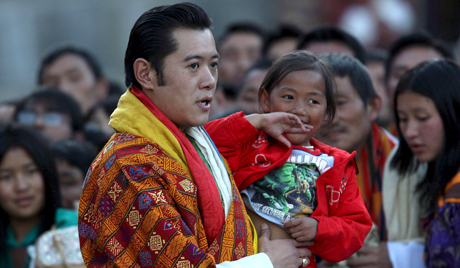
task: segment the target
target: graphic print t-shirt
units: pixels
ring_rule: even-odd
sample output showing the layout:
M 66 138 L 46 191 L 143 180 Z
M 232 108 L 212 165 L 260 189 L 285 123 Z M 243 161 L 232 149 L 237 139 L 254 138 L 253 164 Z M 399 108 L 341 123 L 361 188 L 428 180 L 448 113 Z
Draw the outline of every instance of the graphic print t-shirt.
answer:
M 287 221 L 294 218 L 311 215 L 317 206 L 316 187 L 316 181 L 318 177 L 333 166 L 334 162 L 334 158 L 320 152 L 319 150 L 313 151 L 299 147 L 295 147 L 286 163 L 280 168 L 271 171 L 263 178 L 255 182 L 241 192 L 244 202 L 248 208 L 267 220 L 277 224 L 282 227 L 282 221 Z

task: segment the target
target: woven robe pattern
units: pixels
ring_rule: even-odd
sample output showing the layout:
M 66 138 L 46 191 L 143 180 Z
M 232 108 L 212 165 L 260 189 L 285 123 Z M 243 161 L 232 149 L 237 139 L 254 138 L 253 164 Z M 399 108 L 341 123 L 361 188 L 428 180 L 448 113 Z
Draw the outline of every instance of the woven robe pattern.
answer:
M 357 182 L 361 192 L 364 202 L 373 222 L 379 227 L 380 233 L 379 235 L 381 240 L 386 240 L 385 228 L 385 220 L 383 216 L 382 203 L 382 182 L 385 163 L 391 151 L 398 142 L 395 137 L 385 131 L 374 122 L 372 126 L 371 137 L 372 145 L 362 146 L 361 155 L 357 160 L 357 164 L 359 173 L 357 175 Z M 373 163 L 368 160 L 372 159 Z M 372 151 L 369 150 L 371 147 Z
M 253 235 L 250 223 L 240 196 L 232 179 L 233 191 L 233 203 L 224 226 L 212 243 L 208 244 L 205 228 L 201 219 L 197 196 L 199 192 L 195 184 L 181 165 L 167 154 L 153 140 L 126 133 L 116 133 L 111 139 L 92 164 L 85 179 L 84 188 L 80 203 L 79 216 L 79 231 L 82 254 L 87 266 L 92 267 L 213 267 L 217 263 L 234 260 L 253 254 Z

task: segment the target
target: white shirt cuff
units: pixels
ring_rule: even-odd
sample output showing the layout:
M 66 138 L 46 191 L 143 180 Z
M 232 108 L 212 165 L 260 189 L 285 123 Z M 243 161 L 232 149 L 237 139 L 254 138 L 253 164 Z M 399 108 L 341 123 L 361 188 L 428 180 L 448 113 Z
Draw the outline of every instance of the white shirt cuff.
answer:
M 426 268 L 423 257 L 424 251 L 424 245 L 420 243 L 413 241 L 406 243 L 393 241 L 391 242 L 387 242 L 387 246 L 390 259 L 394 268 L 412 267 L 413 268 Z
M 259 253 L 257 254 L 245 257 L 235 261 L 227 261 L 216 265 L 217 268 L 245 268 L 249 267 L 254 268 L 274 268 L 274 267 L 270 259 L 267 254 L 263 253 Z

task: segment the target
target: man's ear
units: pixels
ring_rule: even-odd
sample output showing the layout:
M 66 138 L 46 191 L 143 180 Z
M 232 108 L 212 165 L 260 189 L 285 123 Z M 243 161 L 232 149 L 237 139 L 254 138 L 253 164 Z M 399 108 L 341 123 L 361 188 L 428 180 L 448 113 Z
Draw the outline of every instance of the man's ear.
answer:
M 264 113 L 269 113 L 270 111 L 270 97 L 267 91 L 265 90 L 263 90 L 261 94 L 259 102 L 262 109 Z
M 136 79 L 142 87 L 143 89 L 152 90 L 153 90 L 156 85 L 158 85 L 157 82 L 157 73 L 156 71 L 151 65 L 148 61 L 142 58 L 137 58 L 139 59 L 136 59 L 133 65 L 134 74 Z
M 382 106 L 382 101 L 380 96 L 376 95 L 373 99 L 368 101 L 367 110 L 368 116 L 371 122 L 374 122 L 378 117 L 380 113 Z

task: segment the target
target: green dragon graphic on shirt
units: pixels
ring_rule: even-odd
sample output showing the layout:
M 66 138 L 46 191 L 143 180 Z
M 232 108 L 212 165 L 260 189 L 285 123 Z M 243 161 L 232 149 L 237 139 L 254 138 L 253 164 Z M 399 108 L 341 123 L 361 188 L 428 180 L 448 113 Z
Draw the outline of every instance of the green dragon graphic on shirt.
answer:
M 309 164 L 304 164 L 286 163 L 280 168 L 272 171 L 266 175 L 264 179 L 255 182 L 253 186 L 257 193 L 253 197 L 251 201 L 256 203 L 260 203 L 264 205 L 281 211 L 292 217 L 297 217 L 305 215 L 310 215 L 317 206 L 316 191 L 316 180 L 319 175 L 315 163 Z

